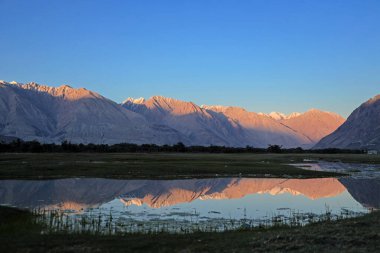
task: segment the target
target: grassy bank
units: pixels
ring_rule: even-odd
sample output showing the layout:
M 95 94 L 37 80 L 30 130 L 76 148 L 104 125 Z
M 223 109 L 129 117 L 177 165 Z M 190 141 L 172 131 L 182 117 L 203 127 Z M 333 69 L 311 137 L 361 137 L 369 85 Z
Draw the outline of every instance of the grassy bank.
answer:
M 356 155 L 352 154 L 338 155 L 308 154 L 204 154 L 162 153 L 65 153 L 1 153 L 0 158 L 0 179 L 42 179 L 76 177 L 91 177 L 137 179 L 147 178 L 154 179 L 226 177 L 282 177 L 305 178 L 337 176 L 339 174 L 328 172 L 322 172 L 303 170 L 286 164 L 290 163 L 301 162 L 305 159 L 322 159 L 330 161 L 338 161 L 368 163 L 380 163 L 380 156 Z
M 268 229 L 259 229 L 251 231 L 239 231 L 219 233 L 199 233 L 183 235 L 157 234 L 144 235 L 140 234 L 133 234 L 125 236 L 98 236 L 94 235 L 62 233 L 56 234 L 41 234 L 43 226 L 33 222 L 33 217 L 30 213 L 0 206 L 0 252 L 378 252 L 380 248 L 380 212 L 375 212 L 362 217 L 332 222 L 317 223 L 303 227 L 290 228 L 286 227 L 276 227 Z

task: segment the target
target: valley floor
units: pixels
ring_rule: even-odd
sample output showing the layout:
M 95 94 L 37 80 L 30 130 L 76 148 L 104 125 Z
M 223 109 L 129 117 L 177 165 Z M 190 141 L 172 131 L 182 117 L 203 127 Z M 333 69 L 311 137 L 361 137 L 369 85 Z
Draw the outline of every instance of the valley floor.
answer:
M 380 212 L 376 212 L 360 217 L 333 222 L 329 221 L 308 225 L 304 227 L 275 227 L 267 229 L 257 229 L 249 231 L 240 231 L 217 233 L 198 233 L 182 235 L 164 234 L 139 234 L 104 236 L 85 234 L 56 233 L 50 234 L 41 234 L 42 226 L 33 222 L 33 216 L 28 212 L 0 206 L 0 252 L 133 252 L 267 252 L 380 252 Z
M 133 179 L 175 179 L 198 178 L 233 177 L 266 177 L 289 178 L 304 178 L 327 177 L 342 175 L 336 173 L 304 170 L 288 165 L 290 163 L 304 162 L 304 159 L 315 160 L 338 161 L 356 163 L 365 163 L 380 164 L 380 156 L 375 156 L 352 154 L 336 154 L 332 155 L 322 154 L 252 154 L 248 153 L 240 154 L 215 154 L 193 153 L 0 153 L 0 179 L 44 179 L 78 177 L 87 177 Z
M 180 235 L 164 233 L 154 234 L 100 235 L 82 233 L 76 234 L 65 232 L 44 234 L 43 224 L 37 223 L 33 215 L 29 212 L 6 207 L 0 207 L 0 252 L 162 252 L 380 252 L 380 212 L 373 212 L 362 217 L 336 221 L 327 221 L 308 225 L 304 227 L 289 227 L 285 226 L 218 233 L 199 233 Z M 306 159 L 339 162 L 380 164 L 380 156 L 341 154 L 332 155 L 314 154 L 175 154 L 156 153 L 142 154 L 117 153 L 107 154 L 84 153 L 11 154 L 0 154 L 0 179 L 42 179 L 76 177 L 124 178 L 133 179 L 170 179 L 220 177 L 286 177 L 293 178 L 328 177 L 342 175 L 336 173 L 302 170 L 287 164 L 302 162 Z

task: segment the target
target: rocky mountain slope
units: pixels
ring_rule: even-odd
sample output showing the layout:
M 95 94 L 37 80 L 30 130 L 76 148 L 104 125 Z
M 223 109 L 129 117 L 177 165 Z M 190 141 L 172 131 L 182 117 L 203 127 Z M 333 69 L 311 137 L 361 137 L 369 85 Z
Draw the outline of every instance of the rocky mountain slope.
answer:
M 312 142 L 316 143 L 324 137 L 330 134 L 336 130 L 340 126 L 345 122 L 345 119 L 341 116 L 335 113 L 321 111 L 316 109 L 312 109 L 304 113 L 294 116 L 288 117 L 280 120 L 281 123 L 302 134 L 308 137 Z
M 191 144 L 200 145 L 214 145 L 237 146 L 247 145 L 244 141 L 244 136 L 239 136 L 239 126 L 225 118 L 214 115 L 206 110 L 191 102 L 182 101 L 171 98 L 167 98 L 160 96 L 154 96 L 147 100 L 143 99 L 134 100 L 130 98 L 123 103 L 123 107 L 135 112 L 143 116 L 150 122 L 171 127 L 184 135 L 189 139 Z
M 310 139 L 306 136 L 293 130 L 293 129 L 287 127 L 270 117 L 264 116 L 253 112 L 249 112 L 242 108 L 236 107 L 212 106 L 202 106 L 207 110 L 223 116 L 234 122 L 240 126 L 242 134 L 250 143 L 254 143 L 255 146 L 264 147 L 268 146 L 268 144 L 279 144 L 288 147 L 306 146 L 312 143 Z
M 59 143 L 65 140 L 75 143 L 117 143 L 126 142 L 143 144 L 152 142 L 160 144 L 175 143 L 182 139 L 181 135 L 174 130 L 167 127 L 155 128 L 139 115 L 123 108 L 116 103 L 84 88 L 74 89 L 67 85 L 63 85 L 57 88 L 32 83 L 24 84 L 0 82 L 0 135 L 18 137 L 24 140 L 37 140 L 43 142 L 52 142 Z
M 257 147 L 266 147 L 270 144 L 278 144 L 287 147 L 302 147 L 307 148 L 312 146 L 324 136 L 331 133 L 340 125 L 344 122 L 344 119 L 339 115 L 314 109 L 303 114 L 299 113 L 293 113 L 289 115 L 278 113 L 265 114 L 261 113 L 249 112 L 242 108 L 229 106 L 199 106 L 191 102 L 187 102 L 160 96 L 155 96 L 147 100 L 143 98 L 135 99 L 129 98 L 122 103 L 124 107 L 141 115 L 151 122 L 167 125 L 180 132 L 194 142 L 201 145 L 211 145 L 209 144 L 232 146 L 244 146 L 249 145 Z
M 380 150 L 380 95 L 378 95 L 364 103 L 353 112 L 352 113 L 344 124 L 331 134 L 325 137 L 314 147 L 315 149 L 328 148 L 336 148 L 359 149 L 375 149 Z
M 286 147 L 302 147 L 307 148 L 313 146 L 319 139 L 335 130 L 345 120 L 339 116 L 331 113 L 314 110 L 303 114 L 295 113 L 287 116 L 277 113 L 268 115 L 249 112 L 242 108 L 236 107 L 212 106 L 199 106 L 193 103 L 160 96 L 155 96 L 147 100 L 143 98 L 135 99 L 129 98 L 120 105 L 96 93 L 83 88 L 75 89 L 67 85 L 63 85 L 59 87 L 51 87 L 34 83 L 22 84 L 11 82 L 0 81 L 0 136 L 4 139 L 15 137 L 25 140 L 36 140 L 47 143 L 59 143 L 65 140 L 75 143 L 111 144 L 124 142 L 141 144 L 145 143 L 164 144 L 171 144 L 182 142 L 187 145 L 194 145 L 251 146 L 264 148 L 271 144 L 277 144 Z

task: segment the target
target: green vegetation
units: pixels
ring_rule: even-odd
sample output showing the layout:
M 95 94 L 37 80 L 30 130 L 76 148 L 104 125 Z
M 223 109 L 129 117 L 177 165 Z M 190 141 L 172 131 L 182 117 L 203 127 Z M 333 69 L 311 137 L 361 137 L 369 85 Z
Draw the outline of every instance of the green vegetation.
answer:
M 28 212 L 0 206 L 0 252 L 380 252 L 380 212 L 375 212 L 361 217 L 335 221 L 326 221 L 305 226 L 292 228 L 285 226 L 274 227 L 267 229 L 246 230 L 218 233 L 198 233 L 181 235 L 164 233 L 152 234 L 140 234 L 101 236 L 83 233 L 69 233 L 65 232 L 55 233 L 42 233 L 44 225 L 37 223 L 32 215 Z
M 196 178 L 225 177 L 269 177 L 302 178 L 328 177 L 340 175 L 336 173 L 304 170 L 288 165 L 290 163 L 304 162 L 304 159 L 352 162 L 365 163 L 380 163 L 380 156 L 374 156 L 351 154 L 334 155 L 320 154 L 218 154 L 193 153 L 1 153 L 0 158 L 0 179 L 47 179 L 56 178 L 79 177 L 117 178 L 130 179 L 173 179 Z

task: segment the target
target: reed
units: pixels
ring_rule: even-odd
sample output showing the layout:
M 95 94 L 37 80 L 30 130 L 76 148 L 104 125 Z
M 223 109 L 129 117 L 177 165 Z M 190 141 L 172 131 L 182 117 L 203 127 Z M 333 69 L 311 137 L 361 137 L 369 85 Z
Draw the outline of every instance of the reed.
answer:
M 180 234 L 185 234 L 201 232 L 211 232 L 246 231 L 275 227 L 302 227 L 308 224 L 337 221 L 360 216 L 365 214 L 362 212 L 356 212 L 343 208 L 338 214 L 333 214 L 330 208 L 326 205 L 325 212 L 320 214 L 310 213 L 303 213 L 296 210 L 289 210 L 289 214 L 271 213 L 264 219 L 253 219 L 247 218 L 247 214 L 244 208 L 244 219 L 222 218 L 207 218 L 200 217 L 196 210 L 185 217 L 185 213 L 181 213 L 183 219 L 176 219 L 172 218 L 166 219 L 153 219 L 145 221 L 141 221 L 122 216 L 118 217 L 114 217 L 111 210 L 107 213 L 95 213 L 91 212 L 82 214 L 68 213 L 61 210 L 56 210 L 36 209 L 32 211 L 37 223 L 43 224 L 44 229 L 44 233 L 65 233 L 80 234 L 103 235 L 145 234 L 157 234 L 161 233 Z

